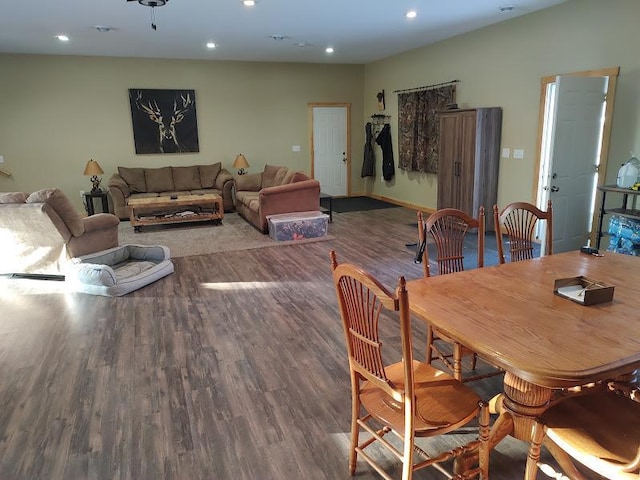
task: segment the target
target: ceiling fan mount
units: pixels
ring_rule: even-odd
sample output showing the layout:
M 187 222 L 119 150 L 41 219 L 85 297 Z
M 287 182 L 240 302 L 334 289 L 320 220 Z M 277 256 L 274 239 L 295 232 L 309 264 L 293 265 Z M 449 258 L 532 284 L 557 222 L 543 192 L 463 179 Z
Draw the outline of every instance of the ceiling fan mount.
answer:
M 132 1 L 136 1 L 141 5 L 153 8 L 156 7 L 163 6 L 169 1 L 167 0 L 127 0 L 128 2 Z
M 155 23 L 155 16 L 154 11 L 155 7 L 164 6 L 170 0 L 127 0 L 127 2 L 136 1 L 140 4 L 151 8 L 151 27 L 153 31 L 157 30 L 157 27 Z

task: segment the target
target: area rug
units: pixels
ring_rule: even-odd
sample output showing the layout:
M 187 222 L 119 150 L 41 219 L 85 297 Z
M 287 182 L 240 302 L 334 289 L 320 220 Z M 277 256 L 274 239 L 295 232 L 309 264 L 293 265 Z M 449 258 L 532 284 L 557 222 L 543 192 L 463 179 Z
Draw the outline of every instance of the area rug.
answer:
M 356 211 L 364 211 L 377 209 L 398 208 L 401 206 L 380 200 L 363 196 L 357 197 L 332 198 L 332 208 L 333 212 L 342 213 Z M 325 208 L 329 208 L 328 200 L 321 199 L 321 205 Z
M 267 235 L 261 233 L 243 219 L 236 213 L 225 214 L 221 225 L 215 225 L 209 222 L 144 226 L 140 233 L 135 233 L 133 228 L 128 221 L 121 221 L 119 228 L 119 245 L 131 244 L 150 245 L 163 245 L 168 247 L 173 258 L 222 252 L 291 245 L 295 245 L 333 239 L 330 235 L 317 238 L 287 241 L 274 241 Z

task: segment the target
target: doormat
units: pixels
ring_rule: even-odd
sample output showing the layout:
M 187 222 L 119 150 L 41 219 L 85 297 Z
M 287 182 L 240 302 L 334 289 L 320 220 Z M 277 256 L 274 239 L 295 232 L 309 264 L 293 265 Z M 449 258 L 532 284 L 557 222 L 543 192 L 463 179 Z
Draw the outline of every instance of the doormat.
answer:
M 379 209 L 394 208 L 403 208 L 398 205 L 372 198 L 363 196 L 353 197 L 332 198 L 332 208 L 333 212 L 342 213 L 356 211 L 363 211 Z M 325 208 L 329 208 L 329 199 L 321 199 L 321 205 Z

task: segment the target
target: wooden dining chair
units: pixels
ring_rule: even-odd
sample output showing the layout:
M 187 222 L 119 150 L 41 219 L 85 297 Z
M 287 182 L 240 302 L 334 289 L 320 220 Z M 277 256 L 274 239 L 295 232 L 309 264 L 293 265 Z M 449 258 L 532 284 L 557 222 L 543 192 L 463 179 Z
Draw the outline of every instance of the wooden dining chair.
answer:
M 365 449 L 375 443 L 387 447 L 402 464 L 402 480 L 411 480 L 414 471 L 429 466 L 444 470 L 442 462 L 464 455 L 479 455 L 479 461 L 452 478 L 468 479 L 477 477 L 488 478 L 489 444 L 489 414 L 487 404 L 473 391 L 446 373 L 413 358 L 409 300 L 404 277 L 400 277 L 395 293 L 389 291 L 367 272 L 351 264 L 338 264 L 335 252 L 331 250 L 330 257 L 335 287 L 346 340 L 352 391 L 351 438 L 349 460 L 349 474 L 355 475 L 358 454 L 384 478 L 390 480 L 390 474 Z M 472 422 L 477 417 L 479 426 L 479 438 L 431 457 L 414 443 L 417 437 L 435 437 L 458 429 Z M 383 350 L 383 343 L 379 330 L 380 321 L 389 322 L 400 331 L 401 349 L 394 355 L 391 348 Z M 400 440 L 401 447 L 384 437 L 391 432 Z M 369 433 L 368 439 L 360 439 L 361 429 Z
M 422 213 L 418 211 L 418 235 L 422 253 L 422 260 L 425 278 L 431 276 L 430 260 L 427 245 L 428 237 L 432 237 L 435 244 L 436 254 L 436 261 L 439 275 L 459 272 L 464 270 L 465 244 L 466 235 L 475 228 L 477 234 L 476 267 L 481 268 L 484 264 L 485 213 L 484 207 L 480 206 L 477 219 L 460 210 L 450 208 L 437 210 L 425 220 Z M 475 371 L 477 363 L 476 353 L 461 345 L 427 324 L 427 335 L 426 362 L 430 364 L 437 357 L 446 367 L 452 371 L 455 378 L 462 381 L 473 381 L 502 373 L 498 369 L 485 374 L 463 377 L 462 371 L 463 357 L 471 356 L 471 370 Z M 450 345 L 450 352 L 439 346 L 440 342 L 444 342 Z
M 570 478 L 583 478 L 571 461 L 572 458 L 605 478 L 640 480 L 640 389 L 631 387 L 627 384 L 611 382 L 607 389 L 567 398 L 559 402 L 545 412 L 534 425 L 525 474 L 525 480 L 535 480 L 539 469 L 545 468 L 539 463 L 541 446 L 544 444 Z
M 546 212 L 541 210 L 534 205 L 524 202 L 517 202 L 509 204 L 500 213 L 498 206 L 494 204 L 494 221 L 499 264 L 504 264 L 506 260 L 503 242 L 503 233 L 507 234 L 509 257 L 510 262 L 530 259 L 534 257 L 534 243 L 536 238 L 538 223 L 544 220 L 546 230 L 544 255 L 551 255 L 553 242 L 552 227 L 552 203 L 549 199 Z

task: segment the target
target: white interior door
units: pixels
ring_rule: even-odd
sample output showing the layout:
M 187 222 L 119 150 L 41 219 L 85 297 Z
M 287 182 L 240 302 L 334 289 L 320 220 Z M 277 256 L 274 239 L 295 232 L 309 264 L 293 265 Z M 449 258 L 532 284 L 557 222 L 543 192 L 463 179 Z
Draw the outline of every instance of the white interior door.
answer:
M 348 163 L 347 140 L 347 107 L 341 106 L 331 106 L 329 107 L 313 107 L 313 154 L 314 176 L 320 183 L 322 192 L 334 196 L 347 196 L 347 175 Z
M 543 182 L 543 195 L 539 204 L 545 209 L 547 197 L 553 202 L 553 251 L 557 253 L 578 249 L 588 243 L 593 212 L 601 143 L 607 85 L 608 77 L 559 76 L 556 80 L 555 90 L 552 102 L 553 107 L 549 117 L 548 134 L 550 156 L 546 176 Z

